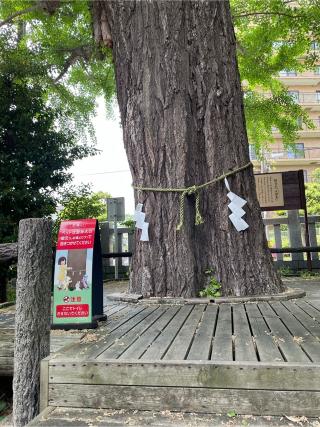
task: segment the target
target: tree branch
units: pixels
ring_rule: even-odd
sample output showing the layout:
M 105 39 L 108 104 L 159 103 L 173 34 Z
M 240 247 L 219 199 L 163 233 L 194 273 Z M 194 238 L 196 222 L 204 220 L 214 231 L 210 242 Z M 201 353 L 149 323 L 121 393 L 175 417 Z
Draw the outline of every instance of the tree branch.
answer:
M 85 46 L 83 46 L 76 48 L 70 49 L 71 53 L 69 57 L 67 59 L 63 67 L 63 68 L 57 77 L 53 81 L 55 84 L 59 82 L 63 76 L 67 73 L 70 67 L 79 59 L 83 59 L 87 61 L 91 58 L 93 51 L 92 47 L 89 45 Z
M 62 0 L 37 0 L 35 5 L 22 10 L 16 12 L 4 20 L 0 22 L 0 28 L 5 25 L 12 22 L 15 18 L 26 14 L 37 10 L 41 10 L 46 13 L 50 15 L 52 15 L 56 10 L 56 9 L 60 7 L 60 1 Z
M 16 17 L 29 13 L 38 9 L 39 7 L 37 3 L 36 5 L 28 7 L 28 8 L 18 11 L 14 13 L 10 16 L 4 20 L 0 22 L 0 27 L 12 22 Z
M 279 12 L 249 12 L 245 13 L 242 13 L 238 15 L 234 15 L 233 18 L 239 18 L 253 16 L 283 16 L 296 19 L 296 18 L 300 18 L 305 16 L 303 15 L 293 15 L 289 13 Z

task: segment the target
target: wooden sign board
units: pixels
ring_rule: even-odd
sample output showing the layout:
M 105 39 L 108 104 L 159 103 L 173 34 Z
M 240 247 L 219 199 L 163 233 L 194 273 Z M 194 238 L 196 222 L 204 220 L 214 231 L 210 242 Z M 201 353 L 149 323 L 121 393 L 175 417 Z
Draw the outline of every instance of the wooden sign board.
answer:
M 289 210 L 302 209 L 306 209 L 306 203 L 303 170 L 294 171 L 260 174 L 255 174 L 255 178 L 258 200 L 262 211 Z
M 282 173 L 275 173 L 273 174 L 261 174 L 255 176 L 256 185 L 256 189 L 259 202 L 261 208 L 269 207 L 282 206 L 284 205 L 283 182 L 282 181 Z

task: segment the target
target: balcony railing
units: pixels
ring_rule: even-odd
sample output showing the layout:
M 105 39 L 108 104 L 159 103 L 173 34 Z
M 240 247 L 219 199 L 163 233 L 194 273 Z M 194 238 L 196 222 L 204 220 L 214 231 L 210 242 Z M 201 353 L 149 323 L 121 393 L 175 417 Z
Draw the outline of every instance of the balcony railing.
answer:
M 295 150 L 272 150 L 272 152 L 266 153 L 265 152 L 265 156 L 266 160 L 280 160 L 303 159 L 308 159 L 306 160 L 319 159 L 320 157 L 320 147 L 307 147 L 302 149 L 298 148 Z M 254 160 L 254 158 L 251 159 Z
M 301 92 L 298 94 L 296 94 L 291 97 L 298 103 L 305 104 L 320 104 L 320 93 L 308 92 L 302 93 Z
M 311 130 L 309 131 L 320 129 L 320 118 L 316 118 L 318 119 L 311 119 L 312 124 L 313 122 L 314 128 L 315 129 L 311 129 L 309 128 L 304 124 L 302 124 L 300 128 L 302 130 Z
M 303 104 L 319 104 L 320 106 L 320 92 L 288 92 L 288 96 L 289 94 L 294 102 L 298 103 Z M 268 99 L 272 97 L 272 93 L 264 93 L 263 96 Z M 320 74 L 319 77 L 320 79 Z

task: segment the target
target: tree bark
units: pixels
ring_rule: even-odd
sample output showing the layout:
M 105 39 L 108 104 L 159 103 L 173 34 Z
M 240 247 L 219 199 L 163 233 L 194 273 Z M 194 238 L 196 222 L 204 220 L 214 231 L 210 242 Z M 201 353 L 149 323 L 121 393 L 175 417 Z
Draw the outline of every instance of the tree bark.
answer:
M 14 369 L 13 392 L 13 421 L 15 426 L 23 426 L 28 424 L 39 412 L 40 361 L 50 353 L 50 313 L 51 291 L 52 260 L 51 243 L 51 221 L 47 219 L 26 219 L 20 221 L 18 249 L 19 253 L 17 283 L 15 328 Z
M 228 171 L 242 166 L 249 162 L 249 154 L 240 81 L 236 58 L 236 44 L 228 1 L 111 1 L 101 0 L 93 2 L 94 29 L 98 28 L 102 15 L 107 18 L 112 37 L 118 101 L 120 108 L 124 141 L 134 184 L 146 187 L 187 187 L 204 183 Z M 186 197 L 184 226 L 180 232 L 175 229 L 179 221 L 179 193 L 135 192 L 135 200 L 143 203 L 149 228 L 150 242 L 144 243 L 136 239 L 129 290 L 147 295 L 194 296 L 206 283 L 205 271 L 213 268 L 215 277 L 221 283 L 223 295 L 243 295 L 268 294 L 285 289 L 274 269 L 266 240 L 255 188 L 253 172 L 251 167 L 230 177 L 229 181 L 232 191 L 247 200 L 245 220 L 249 223 L 249 230 L 237 232 L 229 219 L 227 192 L 223 181 L 201 190 L 200 203 L 204 224 L 195 226 L 195 195 Z
M 5 244 L 0 244 L 0 263 L 4 263 L 16 261 L 17 259 L 18 254 L 17 249 L 17 243 L 3 243 Z

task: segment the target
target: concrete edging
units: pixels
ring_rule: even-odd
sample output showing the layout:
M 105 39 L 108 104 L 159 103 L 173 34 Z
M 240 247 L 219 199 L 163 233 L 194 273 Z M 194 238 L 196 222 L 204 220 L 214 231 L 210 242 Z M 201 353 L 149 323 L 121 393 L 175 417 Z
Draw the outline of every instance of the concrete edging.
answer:
M 218 304 L 229 303 L 238 303 L 274 301 L 282 301 L 299 298 L 306 296 L 306 292 L 298 288 L 292 288 L 282 293 L 270 295 L 259 295 L 248 297 L 229 297 L 207 298 L 160 297 L 153 297 L 145 298 L 140 294 L 122 294 L 120 293 L 107 295 L 109 300 L 114 301 L 134 303 L 155 304 L 205 304 L 214 303 Z

